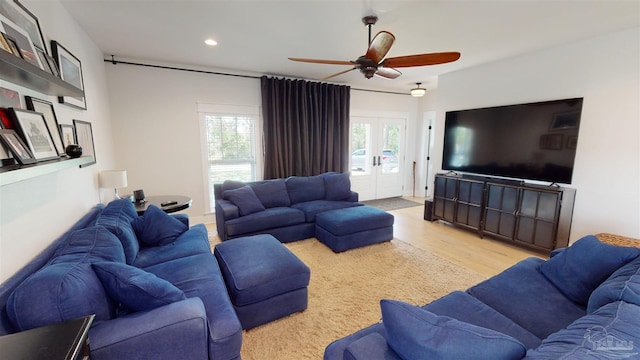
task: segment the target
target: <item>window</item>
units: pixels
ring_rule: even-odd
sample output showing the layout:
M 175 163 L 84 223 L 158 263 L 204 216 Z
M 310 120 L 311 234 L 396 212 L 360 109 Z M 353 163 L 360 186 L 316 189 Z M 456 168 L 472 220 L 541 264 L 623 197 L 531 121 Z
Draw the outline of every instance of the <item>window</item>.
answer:
M 248 181 L 253 181 L 257 179 L 258 166 L 256 154 L 258 111 L 255 107 L 239 107 L 221 106 L 209 104 L 198 104 L 203 143 L 206 181 L 210 212 L 214 212 L 215 204 L 213 185 L 227 180 Z

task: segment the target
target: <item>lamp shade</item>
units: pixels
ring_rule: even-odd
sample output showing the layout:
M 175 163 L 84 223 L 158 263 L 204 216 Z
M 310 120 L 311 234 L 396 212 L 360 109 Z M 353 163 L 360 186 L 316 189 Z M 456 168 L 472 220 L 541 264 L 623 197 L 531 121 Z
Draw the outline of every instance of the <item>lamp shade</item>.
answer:
M 125 170 L 109 170 L 100 172 L 99 176 L 100 188 L 108 188 L 115 189 L 127 186 L 127 174 Z
M 420 85 L 421 83 L 418 82 L 417 84 L 416 82 L 417 88 L 415 88 L 411 89 L 411 96 L 416 97 L 421 97 L 425 95 L 426 94 L 426 90 L 425 88 L 421 88 Z

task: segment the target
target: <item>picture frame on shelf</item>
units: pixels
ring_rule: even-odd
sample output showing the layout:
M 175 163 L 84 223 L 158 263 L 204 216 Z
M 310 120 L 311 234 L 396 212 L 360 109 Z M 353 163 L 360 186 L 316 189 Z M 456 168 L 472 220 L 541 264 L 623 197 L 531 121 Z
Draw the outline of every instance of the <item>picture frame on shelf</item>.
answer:
M 45 57 L 50 68 L 52 72 L 51 73 L 55 76 L 59 78 L 60 78 L 60 74 L 59 70 L 58 65 L 55 60 L 51 55 L 47 54 L 45 54 Z
M 0 139 L 5 146 L 9 148 L 14 158 L 21 164 L 31 164 L 36 162 L 36 160 L 30 151 L 16 132 L 12 129 L 0 129 Z
M 1 14 L 0 15 L 0 24 L 3 32 L 15 41 L 18 49 L 19 49 L 23 59 L 42 70 L 43 68 L 36 51 L 29 34 L 10 20 Z
M 15 39 L 8 35 L 4 33 L 0 34 L 1 35 L 4 41 L 7 45 L 10 53 L 19 58 L 23 59 L 22 53 L 18 46 L 18 45 Z
M 62 140 L 62 136 L 59 129 L 59 124 L 55 112 L 54 106 L 51 102 L 29 96 L 25 96 L 27 109 L 43 114 L 48 128 L 58 153 L 61 157 L 65 155 L 65 147 Z
M 48 73 L 54 75 L 54 74 L 47 60 L 46 55 L 43 50 L 36 48 L 36 52 L 42 64 L 43 70 L 44 70 Z
M 83 91 L 84 91 L 84 85 L 81 61 L 64 47 L 56 41 L 52 39 L 51 44 L 52 53 L 58 67 L 61 79 Z M 83 110 L 87 110 L 85 97 L 59 96 L 58 100 L 60 103 Z
M 20 95 L 18 91 L 0 86 L 0 108 L 8 108 L 12 107 L 17 108 L 22 108 L 22 103 Z
M 88 163 L 80 165 L 80 167 L 84 167 L 92 165 L 96 163 L 96 158 L 94 142 L 92 130 L 92 125 L 90 122 L 79 120 L 74 119 L 73 122 L 75 130 L 76 136 L 76 144 L 82 147 L 82 156 L 88 156 L 92 157 L 92 161 Z
M 4 142 L 0 140 L 0 167 L 8 166 L 9 165 L 13 165 L 15 160 L 14 159 L 11 154 L 12 154 L 10 149 L 4 144 Z
M 43 34 L 38 18 L 18 0 L 0 1 L 0 13 L 19 27 L 27 32 L 34 46 L 48 55 Z
M 16 128 L 24 140 L 36 161 L 42 161 L 56 159 L 60 157 L 57 151 L 43 114 L 28 110 L 9 108 Z
M 65 124 L 60 124 L 59 127 L 61 135 L 64 148 L 66 149 L 66 147 L 70 145 L 75 144 L 76 140 L 76 136 L 75 129 L 73 125 Z

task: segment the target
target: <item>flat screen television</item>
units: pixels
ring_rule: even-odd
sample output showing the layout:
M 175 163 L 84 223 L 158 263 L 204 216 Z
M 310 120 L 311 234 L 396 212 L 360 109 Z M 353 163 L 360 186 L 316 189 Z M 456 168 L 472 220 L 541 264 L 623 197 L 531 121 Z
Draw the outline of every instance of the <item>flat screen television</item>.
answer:
M 583 98 L 568 99 L 446 112 L 442 169 L 451 171 L 545 182 L 571 184 L 580 123 Z

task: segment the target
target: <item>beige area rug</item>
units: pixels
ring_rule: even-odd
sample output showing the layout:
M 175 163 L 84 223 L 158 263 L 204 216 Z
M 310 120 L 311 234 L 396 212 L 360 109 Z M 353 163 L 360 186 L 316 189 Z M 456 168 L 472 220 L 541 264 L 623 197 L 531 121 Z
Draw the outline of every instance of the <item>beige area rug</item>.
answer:
M 285 244 L 294 253 L 312 270 L 309 288 L 309 302 L 306 310 L 244 332 L 241 355 L 244 360 L 277 360 L 322 359 L 325 347 L 333 341 L 379 321 L 381 317 L 379 301 L 385 298 L 400 300 L 421 306 L 455 290 L 462 290 L 483 280 L 481 275 L 453 264 L 446 260 L 398 240 L 352 250 L 337 254 L 314 238 Z M 217 242 L 216 237 L 211 235 L 212 245 Z

